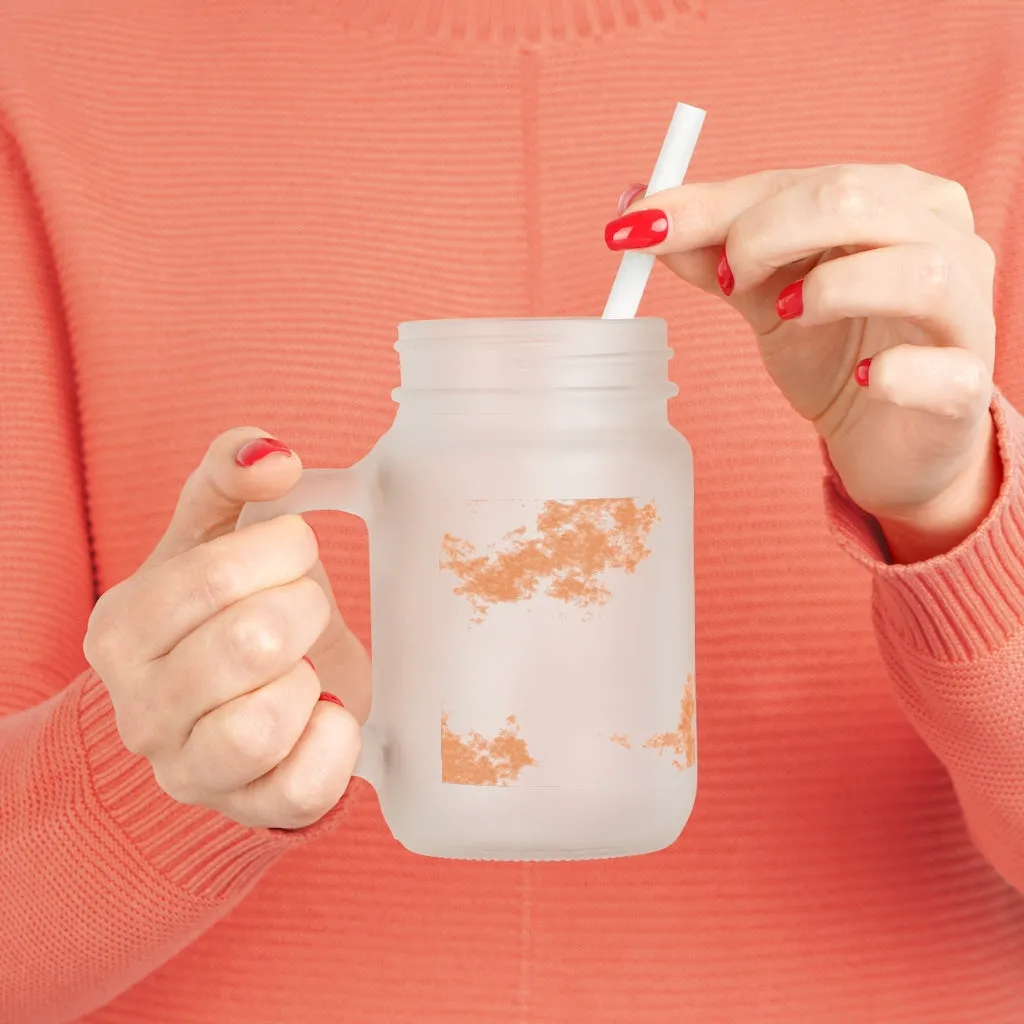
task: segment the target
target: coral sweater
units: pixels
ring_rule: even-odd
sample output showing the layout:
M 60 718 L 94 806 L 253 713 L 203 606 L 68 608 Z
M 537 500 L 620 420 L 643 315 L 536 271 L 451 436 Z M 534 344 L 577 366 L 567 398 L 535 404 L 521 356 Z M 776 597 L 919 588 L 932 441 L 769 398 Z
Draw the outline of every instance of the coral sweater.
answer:
M 176 0 L 0 0 L 0 1020 L 5 1024 L 326 1024 L 330 1022 L 608 1022 L 612 1024 L 1020 1024 L 1024 1011 L 1024 423 L 1009 403 L 1024 400 L 1024 5 L 998 2 L 750 0 Z M 995 509 L 979 531 L 947 556 L 904 568 L 885 565 L 862 516 L 823 475 L 815 438 L 766 379 L 747 328 L 732 311 L 656 269 L 643 311 L 669 319 L 681 392 L 670 414 L 696 450 L 697 671 L 702 743 L 700 795 L 690 825 L 672 849 L 643 858 L 572 864 L 459 863 L 409 855 L 386 832 L 372 791 L 358 783 L 324 825 L 294 835 L 251 830 L 168 799 L 119 741 L 105 689 L 84 663 L 81 642 L 96 595 L 133 572 L 163 531 L 183 480 L 216 433 L 254 423 L 295 446 L 307 465 L 346 465 L 364 454 L 391 422 L 397 321 L 445 316 L 598 314 L 617 263 L 601 239 L 621 187 L 647 173 L 676 99 L 710 111 L 691 175 L 714 180 L 765 168 L 850 161 L 903 162 L 964 182 L 998 259 L 998 426 L 1006 480 Z M 343 614 L 369 640 L 365 540 L 354 520 L 315 517 Z

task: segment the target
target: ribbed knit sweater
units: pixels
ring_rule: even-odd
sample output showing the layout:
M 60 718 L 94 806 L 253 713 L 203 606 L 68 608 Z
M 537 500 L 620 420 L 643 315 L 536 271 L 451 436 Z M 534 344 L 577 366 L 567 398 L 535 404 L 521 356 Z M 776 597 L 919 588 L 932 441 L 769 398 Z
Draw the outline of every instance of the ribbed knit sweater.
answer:
M 1024 287 L 1024 5 L 989 0 L 815 3 L 810 0 L 175 0 L 0 0 L 0 1020 L 5 1024 L 302 1024 L 435 1022 L 550 1024 L 1017 1024 L 1024 1019 L 1024 464 Z M 307 466 L 345 466 L 363 455 L 391 422 L 397 321 L 437 317 L 599 314 L 617 263 L 601 237 L 622 186 L 648 172 L 675 100 L 709 110 L 690 177 L 710 181 L 768 168 L 846 162 L 907 163 L 966 184 L 980 232 L 997 250 L 997 417 L 1005 480 L 994 510 L 977 532 L 949 555 L 909 566 L 886 565 L 863 516 L 823 473 L 816 439 L 767 379 L 747 327 L 725 304 L 656 269 L 642 311 L 668 319 L 680 392 L 670 414 L 695 449 L 700 794 L 689 826 L 674 847 L 650 857 L 572 864 L 465 863 L 411 856 L 388 835 L 372 791 L 358 783 L 326 825 L 292 834 L 245 829 L 213 813 L 173 803 L 120 742 L 107 693 L 82 656 L 85 625 L 97 595 L 135 571 L 162 533 L 185 477 L 222 429 L 254 423 L 295 447 Z M 312 516 L 345 619 L 369 643 L 365 535 L 351 519 Z

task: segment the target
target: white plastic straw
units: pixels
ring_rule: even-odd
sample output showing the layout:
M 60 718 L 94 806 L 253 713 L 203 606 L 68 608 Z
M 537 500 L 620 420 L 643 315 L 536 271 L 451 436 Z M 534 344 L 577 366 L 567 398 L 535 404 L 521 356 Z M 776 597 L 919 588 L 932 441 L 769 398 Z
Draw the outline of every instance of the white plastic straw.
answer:
M 691 160 L 705 117 L 705 110 L 678 102 L 672 118 L 646 192 L 646 196 L 681 184 Z M 629 319 L 635 316 L 655 260 L 653 254 L 637 251 L 626 251 L 623 256 L 602 316 L 608 319 Z

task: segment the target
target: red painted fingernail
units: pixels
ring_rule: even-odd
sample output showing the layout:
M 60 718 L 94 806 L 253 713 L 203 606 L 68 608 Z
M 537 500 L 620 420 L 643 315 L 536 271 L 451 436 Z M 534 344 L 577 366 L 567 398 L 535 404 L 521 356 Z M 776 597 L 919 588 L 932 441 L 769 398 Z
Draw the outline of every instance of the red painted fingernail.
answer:
M 621 216 L 628 207 L 641 195 L 646 192 L 647 185 L 640 183 L 633 183 L 626 186 L 620 195 L 617 202 L 617 212 Z
M 723 294 L 727 296 L 731 295 L 735 285 L 734 277 L 728 261 L 725 248 L 723 247 L 717 266 L 716 273 L 718 282 Z
M 311 660 L 307 655 L 303 655 L 302 660 L 306 662 L 314 672 L 316 671 L 315 666 Z
M 614 251 L 629 250 L 646 248 L 662 242 L 668 235 L 668 219 L 663 211 L 655 209 L 644 209 L 626 215 L 610 222 L 605 229 L 605 240 L 608 247 Z
M 803 312 L 803 281 L 802 279 L 782 289 L 777 299 L 776 306 L 778 317 L 783 320 L 790 320 L 800 317 Z
M 320 701 L 326 701 L 335 704 L 340 707 L 344 708 L 343 702 L 335 695 L 327 691 L 322 691 L 317 699 Z
M 244 468 L 248 468 L 269 455 L 277 453 L 291 455 L 292 451 L 287 445 L 273 438 L 261 437 L 245 443 L 238 451 L 235 458 L 237 464 Z
M 319 548 L 321 544 L 321 540 L 318 532 L 312 524 L 306 523 L 314 534 Z
M 857 384 L 862 387 L 867 387 L 869 383 L 869 373 L 871 358 L 860 360 L 855 369 L 855 379 Z

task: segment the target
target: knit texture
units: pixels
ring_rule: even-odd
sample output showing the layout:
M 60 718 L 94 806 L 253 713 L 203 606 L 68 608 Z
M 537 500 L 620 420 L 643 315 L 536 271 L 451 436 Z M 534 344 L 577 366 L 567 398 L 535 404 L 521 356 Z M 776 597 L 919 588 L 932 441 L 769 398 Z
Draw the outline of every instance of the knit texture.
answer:
M 1020 1024 L 1024 1008 L 1024 424 L 1015 409 L 1024 399 L 1024 5 L 870 0 L 857 5 L 757 0 L 266 0 L 0 0 L 0 1024 L 280 1024 L 470 1022 L 653 1024 Z M 852 161 L 907 163 L 966 184 L 980 232 L 997 250 L 997 423 L 1006 479 L 988 521 L 956 551 L 918 566 L 886 566 L 871 525 L 828 473 L 823 487 L 817 440 L 767 380 L 746 325 L 722 303 L 655 269 L 643 310 L 669 320 L 679 394 L 670 415 L 695 448 L 699 795 L 692 821 L 673 848 L 649 857 L 575 864 L 467 864 L 411 856 L 390 838 L 371 790 L 359 785 L 323 823 L 297 834 L 249 830 L 169 799 L 120 743 L 106 690 L 84 662 L 81 644 L 95 596 L 134 572 L 163 532 L 182 484 L 216 433 L 252 423 L 295 447 L 307 466 L 346 466 L 362 456 L 391 423 L 395 323 L 433 317 L 599 314 L 617 264 L 601 237 L 623 185 L 647 175 L 676 99 L 710 111 L 690 176 L 717 180 L 761 169 Z M 370 641 L 365 532 L 348 516 L 311 515 L 344 617 Z

